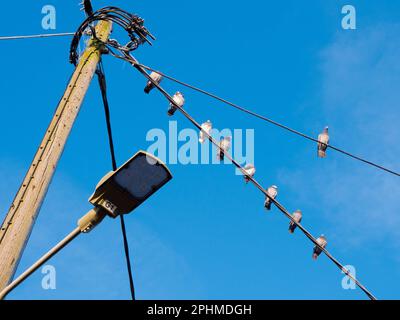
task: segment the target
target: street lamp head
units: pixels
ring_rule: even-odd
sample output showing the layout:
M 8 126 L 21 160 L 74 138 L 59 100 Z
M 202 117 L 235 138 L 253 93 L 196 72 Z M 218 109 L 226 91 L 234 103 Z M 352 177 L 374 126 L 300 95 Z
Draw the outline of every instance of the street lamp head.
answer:
M 111 171 L 101 179 L 93 195 L 89 198 L 89 202 L 95 206 L 105 209 L 108 215 L 115 217 L 121 214 L 125 214 L 129 213 L 137 207 L 169 181 L 173 178 L 166 165 L 159 159 L 148 153 L 143 151 L 139 151 L 128 161 L 115 171 Z

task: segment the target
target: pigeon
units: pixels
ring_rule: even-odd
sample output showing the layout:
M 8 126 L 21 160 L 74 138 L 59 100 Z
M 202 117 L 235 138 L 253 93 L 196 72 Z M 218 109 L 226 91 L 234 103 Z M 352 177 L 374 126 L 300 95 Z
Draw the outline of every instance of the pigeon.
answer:
M 224 160 L 224 153 L 229 151 L 229 150 L 231 146 L 231 137 L 230 136 L 222 138 L 221 138 L 219 146 L 221 147 L 219 149 L 218 147 L 217 156 L 221 161 Z
M 151 72 L 150 76 L 152 80 L 158 84 L 162 81 L 163 77 L 159 74 L 155 72 Z M 155 87 L 153 83 L 149 80 L 147 83 L 146 87 L 144 88 L 144 92 L 147 94 L 149 94 L 151 90 Z
M 180 92 L 179 91 L 175 93 L 173 97 L 173 101 L 175 102 L 175 104 L 182 108 L 185 102 L 184 95 Z M 168 111 L 168 115 L 171 116 L 176 112 L 177 108 L 174 104 L 170 103 L 170 106 Z
M 204 143 L 207 139 L 208 138 L 205 133 L 206 133 L 211 136 L 212 124 L 209 119 L 206 122 L 201 125 L 202 130 L 200 132 L 199 137 L 199 141 L 200 143 Z
M 253 177 L 256 171 L 256 170 L 253 164 L 247 164 L 244 168 L 244 169 L 246 173 L 246 175 L 244 175 L 245 182 L 247 183 L 251 180 L 250 179 L 249 177 Z
M 270 198 L 274 199 L 277 197 L 278 191 L 278 187 L 275 185 L 271 185 L 267 190 L 268 197 L 267 195 L 264 203 L 264 207 L 268 210 L 272 209 L 271 208 L 271 204 L 272 202 Z
M 326 152 L 329 142 L 329 140 L 328 127 L 326 126 L 321 134 L 319 134 L 318 139 L 318 157 L 323 158 L 327 157 L 326 156 Z
M 325 248 L 327 244 L 327 242 L 326 238 L 323 234 L 318 238 L 316 239 L 317 243 L 323 248 Z M 320 247 L 316 246 L 315 246 L 313 250 L 313 256 L 312 256 L 315 261 L 321 253 L 322 251 Z
M 298 223 L 301 223 L 302 218 L 302 214 L 301 210 L 297 209 L 292 215 L 293 219 Z M 294 229 L 295 230 L 297 226 L 296 225 L 293 221 L 290 221 L 289 227 L 289 231 L 290 233 L 294 233 Z

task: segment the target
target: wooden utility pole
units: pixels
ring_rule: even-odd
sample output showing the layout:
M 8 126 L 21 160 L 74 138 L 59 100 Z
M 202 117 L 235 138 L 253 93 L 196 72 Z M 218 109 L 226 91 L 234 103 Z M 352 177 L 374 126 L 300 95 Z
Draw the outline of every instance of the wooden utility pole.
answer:
M 88 43 L 86 48 L 75 70 L 50 124 L 35 156 L 7 214 L 0 230 L 0 292 L 12 279 L 29 237 L 50 183 L 74 122 L 77 116 L 86 93 L 102 54 L 102 44 L 92 39 Z M 112 23 L 107 21 L 100 21 L 96 27 L 96 36 L 102 41 L 107 41 L 112 30 Z

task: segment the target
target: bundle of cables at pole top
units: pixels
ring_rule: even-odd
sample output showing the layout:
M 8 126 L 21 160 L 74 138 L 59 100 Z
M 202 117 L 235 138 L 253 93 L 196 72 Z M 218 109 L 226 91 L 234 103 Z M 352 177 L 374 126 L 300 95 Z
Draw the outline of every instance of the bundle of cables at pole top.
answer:
M 79 43 L 83 35 L 85 35 L 89 31 L 93 38 L 99 40 L 96 36 L 93 24 L 98 21 L 110 21 L 120 26 L 127 32 L 130 39 L 128 43 L 124 45 L 120 45 L 116 40 L 110 39 L 107 43 L 107 48 L 112 47 L 126 52 L 130 52 L 137 49 L 139 45 L 145 43 L 152 44 L 147 37 L 150 37 L 153 41 L 155 38 L 144 26 L 144 20 L 137 15 L 128 12 L 116 7 L 108 6 L 93 12 L 80 26 L 76 32 L 71 43 L 70 54 L 70 62 L 75 65 L 76 65 L 79 58 L 78 49 Z

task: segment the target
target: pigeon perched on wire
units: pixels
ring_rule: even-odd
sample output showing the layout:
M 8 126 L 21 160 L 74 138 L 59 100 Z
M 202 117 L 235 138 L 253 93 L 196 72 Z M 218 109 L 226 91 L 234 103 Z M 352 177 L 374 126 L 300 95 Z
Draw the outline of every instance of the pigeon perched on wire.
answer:
M 313 252 L 313 256 L 312 256 L 315 261 L 322 252 L 321 248 L 319 247 L 325 248 L 327 244 L 327 240 L 325 236 L 323 234 L 318 238 L 316 240 L 320 247 L 316 246 L 314 247 Z
M 151 72 L 150 76 L 152 80 L 158 84 L 162 81 L 163 77 L 159 74 L 156 72 Z M 155 85 L 149 80 L 147 83 L 146 87 L 144 88 L 144 92 L 147 94 L 149 94 L 151 90 L 153 90 L 155 87 Z
M 217 155 L 218 159 L 222 161 L 223 159 L 224 161 L 224 156 L 225 152 L 228 152 L 231 146 L 231 138 L 230 136 L 226 136 L 228 137 L 221 138 L 219 146 L 221 148 L 218 148 Z
M 207 133 L 210 137 L 212 128 L 212 123 L 208 120 L 202 124 L 201 127 L 202 131 L 201 129 L 199 136 L 199 141 L 200 143 L 204 143 L 208 138 L 206 134 L 204 133 Z
M 267 195 L 264 203 L 264 207 L 268 210 L 272 209 L 271 208 L 271 202 L 272 204 L 271 198 L 274 199 L 277 197 L 278 191 L 278 187 L 275 185 L 271 185 L 267 190 L 268 197 Z
M 175 104 L 182 108 L 185 102 L 184 95 L 180 92 L 179 91 L 175 93 L 173 97 L 173 101 L 175 102 Z M 171 116 L 176 112 L 177 108 L 174 104 L 170 103 L 170 106 L 168 111 L 168 115 Z
M 252 178 L 254 175 L 256 171 L 256 170 L 253 164 L 247 164 L 244 168 L 244 169 L 246 173 L 244 176 L 245 181 L 247 184 L 250 180 L 250 176 Z
M 318 157 L 323 158 L 327 157 L 326 156 L 326 151 L 328 147 L 329 141 L 328 126 L 326 126 L 321 134 L 319 134 L 318 139 Z
M 302 218 L 302 214 L 301 210 L 297 209 L 292 215 L 293 219 L 298 223 L 301 223 Z M 293 221 L 290 221 L 289 228 L 289 232 L 293 234 L 297 226 Z

